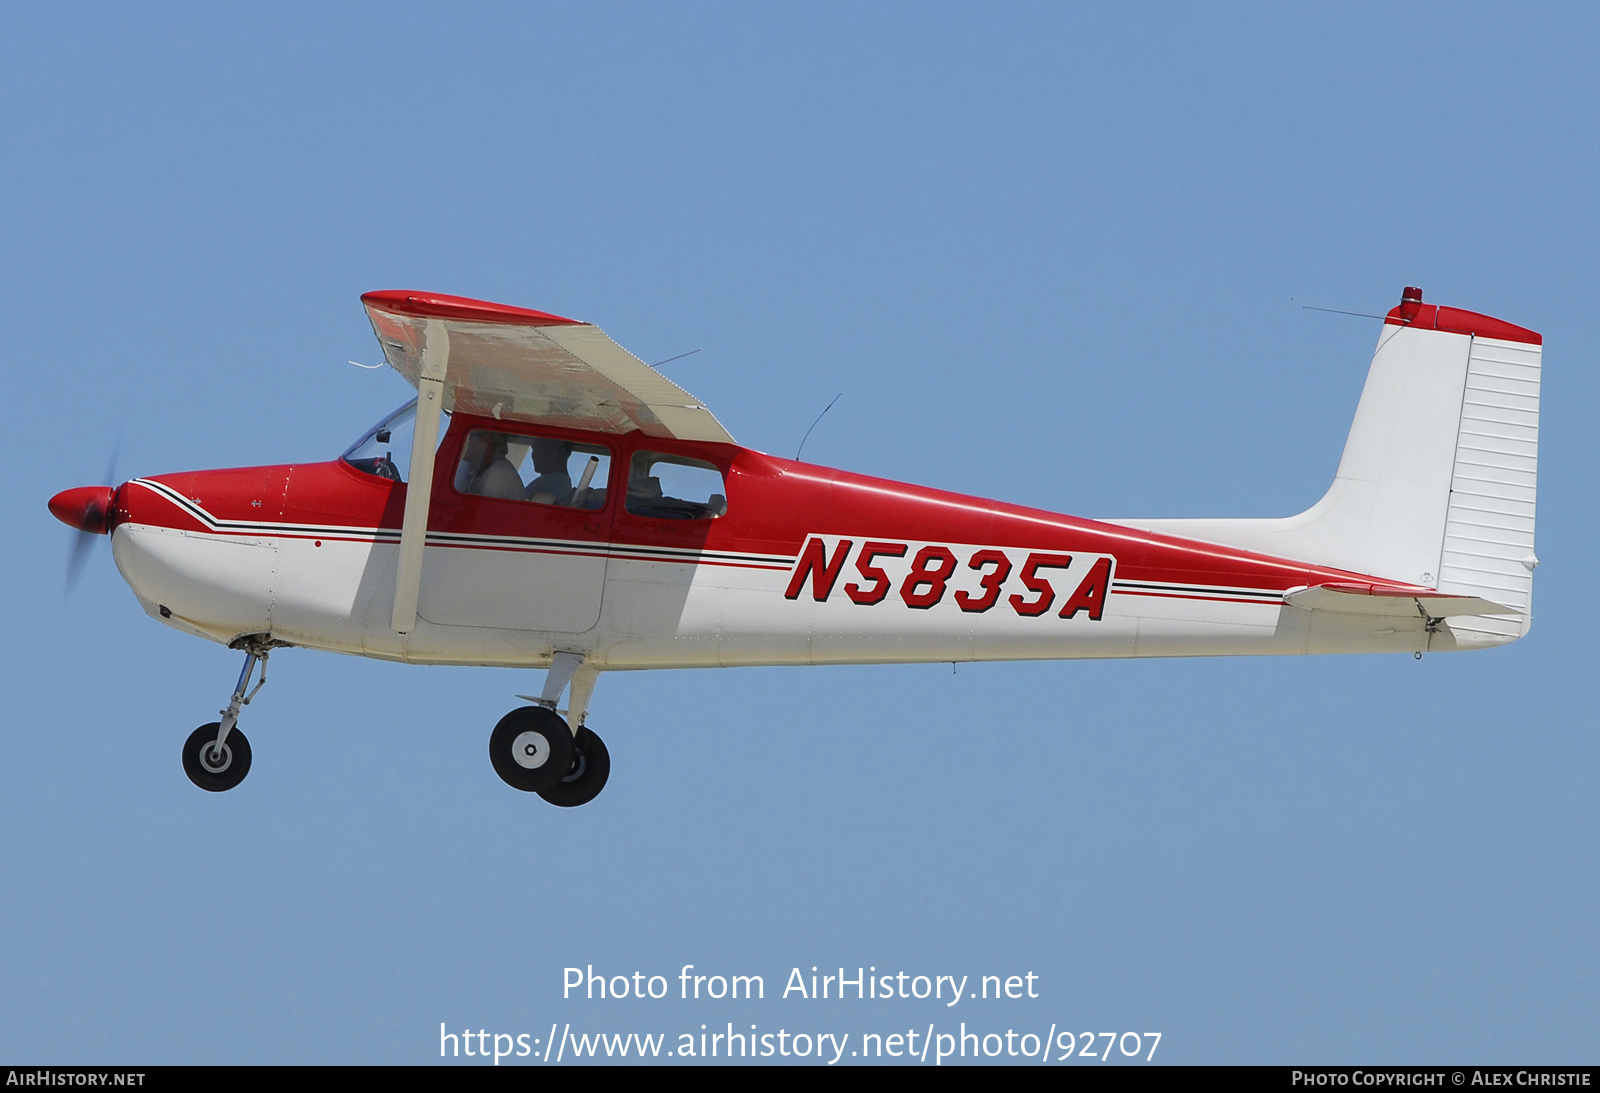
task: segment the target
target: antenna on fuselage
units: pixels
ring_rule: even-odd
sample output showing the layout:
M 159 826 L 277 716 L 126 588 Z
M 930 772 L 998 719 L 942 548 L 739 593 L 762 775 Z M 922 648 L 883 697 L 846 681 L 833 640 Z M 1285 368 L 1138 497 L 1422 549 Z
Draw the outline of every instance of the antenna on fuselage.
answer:
M 1344 309 L 1333 308 L 1301 304 L 1302 309 L 1367 318 L 1384 319 L 1383 315 L 1375 314 Z
M 804 444 L 822 418 L 842 396 L 843 392 L 839 392 L 828 404 L 813 422 L 804 435 L 797 450 L 795 461 L 798 462 L 800 458 L 800 453 L 803 449 Z

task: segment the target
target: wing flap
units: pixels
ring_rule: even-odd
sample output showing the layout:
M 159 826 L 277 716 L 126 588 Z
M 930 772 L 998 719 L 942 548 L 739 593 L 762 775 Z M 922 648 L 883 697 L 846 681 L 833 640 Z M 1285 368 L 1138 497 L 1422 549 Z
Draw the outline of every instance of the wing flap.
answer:
M 362 299 L 388 363 L 415 386 L 424 374 L 442 377 L 451 409 L 480 415 L 620 434 L 638 430 L 650 436 L 733 444 L 733 438 L 699 400 L 620 346 L 598 327 L 549 314 L 466 299 L 400 291 L 367 293 Z

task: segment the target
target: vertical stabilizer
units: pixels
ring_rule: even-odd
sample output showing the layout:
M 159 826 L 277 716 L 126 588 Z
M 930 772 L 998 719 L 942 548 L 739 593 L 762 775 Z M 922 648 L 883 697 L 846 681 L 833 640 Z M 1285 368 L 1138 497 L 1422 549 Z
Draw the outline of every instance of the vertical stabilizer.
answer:
M 1459 645 L 1498 643 L 1526 634 L 1531 618 L 1539 385 L 1542 339 L 1537 333 L 1476 313 L 1422 303 L 1421 290 L 1407 287 L 1400 303 L 1386 318 L 1334 482 L 1322 499 L 1304 513 L 1280 519 L 1114 520 L 1120 524 L 1482 598 L 1513 609 L 1515 617 L 1476 616 L 1450 622 Z

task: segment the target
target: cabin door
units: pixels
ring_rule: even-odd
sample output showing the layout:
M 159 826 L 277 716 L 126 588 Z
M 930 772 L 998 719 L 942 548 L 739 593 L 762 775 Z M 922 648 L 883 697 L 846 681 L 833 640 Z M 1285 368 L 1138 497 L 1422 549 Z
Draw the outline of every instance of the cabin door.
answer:
M 418 614 L 431 624 L 579 634 L 595 627 L 601 607 L 612 512 L 609 487 L 614 464 L 611 448 L 586 437 L 490 421 L 491 428 L 462 423 L 460 444 L 444 444 L 440 457 L 449 453 L 453 462 L 436 475 L 419 596 Z

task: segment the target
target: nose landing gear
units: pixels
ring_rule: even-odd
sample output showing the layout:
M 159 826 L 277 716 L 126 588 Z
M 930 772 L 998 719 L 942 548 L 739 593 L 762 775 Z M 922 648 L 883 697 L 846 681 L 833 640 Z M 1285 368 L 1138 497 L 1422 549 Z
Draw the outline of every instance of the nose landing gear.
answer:
M 287 645 L 262 635 L 238 640 L 233 647 L 246 651 L 246 660 L 227 708 L 221 711 L 221 720 L 200 726 L 186 740 L 181 754 L 185 773 L 197 787 L 212 792 L 222 792 L 236 787 L 249 772 L 252 756 L 250 745 L 243 732 L 236 727 L 241 707 L 248 704 L 266 683 L 266 662 L 271 649 Z M 256 687 L 246 695 L 246 690 L 258 662 L 261 670 Z

